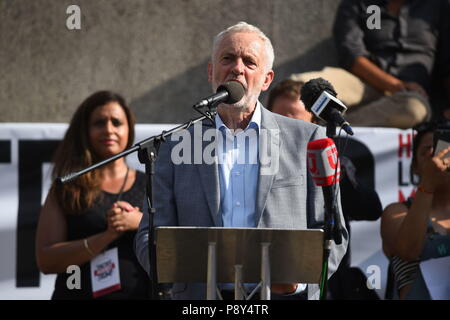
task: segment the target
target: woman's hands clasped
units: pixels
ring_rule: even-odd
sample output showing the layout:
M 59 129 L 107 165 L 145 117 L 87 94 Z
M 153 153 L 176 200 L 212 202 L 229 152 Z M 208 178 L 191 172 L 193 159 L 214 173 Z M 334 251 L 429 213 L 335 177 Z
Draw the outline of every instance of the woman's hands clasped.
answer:
M 108 231 L 111 231 L 119 235 L 127 231 L 136 230 L 139 226 L 143 214 L 138 207 L 134 207 L 127 202 L 123 201 L 118 201 L 113 204 L 112 208 L 108 211 L 106 215 L 108 227 Z

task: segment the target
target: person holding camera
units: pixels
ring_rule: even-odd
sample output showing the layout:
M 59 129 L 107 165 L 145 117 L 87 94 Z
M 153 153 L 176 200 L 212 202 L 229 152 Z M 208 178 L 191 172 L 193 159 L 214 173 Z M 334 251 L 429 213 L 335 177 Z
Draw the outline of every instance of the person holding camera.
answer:
M 400 299 L 432 299 L 419 266 L 420 262 L 431 259 L 450 255 L 450 146 L 433 154 L 433 140 L 434 130 L 433 126 L 429 126 L 423 130 L 419 131 L 413 142 L 413 157 L 411 167 L 412 172 L 420 177 L 420 183 L 414 198 L 403 202 L 394 203 L 387 206 L 382 215 L 381 224 L 381 233 L 383 244 L 383 251 L 390 260 L 396 288 L 396 293 Z

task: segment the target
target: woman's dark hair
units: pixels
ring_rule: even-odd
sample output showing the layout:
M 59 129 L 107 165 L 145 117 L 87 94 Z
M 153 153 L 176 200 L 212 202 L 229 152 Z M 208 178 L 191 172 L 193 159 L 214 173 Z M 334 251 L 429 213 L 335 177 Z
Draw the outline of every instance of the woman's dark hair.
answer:
M 77 109 L 73 117 L 62 141 L 59 145 L 53 158 L 54 164 L 54 168 L 52 173 L 54 178 L 88 167 L 100 160 L 90 145 L 89 138 L 89 119 L 92 113 L 96 108 L 104 105 L 110 102 L 117 102 L 123 109 L 126 115 L 129 129 L 127 148 L 131 147 L 134 141 L 135 134 L 134 130 L 135 120 L 133 115 L 124 98 L 119 94 L 109 91 L 98 91 L 85 99 Z M 57 199 L 59 206 L 63 209 L 64 213 L 71 214 L 81 213 L 92 206 L 97 198 L 100 194 L 100 174 L 98 170 L 94 170 L 89 173 L 83 175 L 74 180 L 73 182 L 62 185 L 53 184 L 51 191 Z
M 414 137 L 413 142 L 413 149 L 411 165 L 411 166 L 410 170 L 412 174 L 417 166 L 417 156 L 418 148 L 423 138 L 426 134 L 434 132 L 434 131 L 436 127 L 436 123 L 432 122 L 425 122 L 413 128 L 417 131 L 417 133 Z

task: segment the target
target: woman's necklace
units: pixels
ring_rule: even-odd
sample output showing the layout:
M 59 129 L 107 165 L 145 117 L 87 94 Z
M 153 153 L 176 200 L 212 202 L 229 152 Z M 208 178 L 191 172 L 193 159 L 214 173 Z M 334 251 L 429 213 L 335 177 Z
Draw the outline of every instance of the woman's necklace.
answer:
M 128 176 L 129 171 L 129 167 L 127 165 L 127 169 L 123 184 L 122 185 L 119 192 L 118 196 L 115 202 L 116 202 L 120 201 L 126 184 Z

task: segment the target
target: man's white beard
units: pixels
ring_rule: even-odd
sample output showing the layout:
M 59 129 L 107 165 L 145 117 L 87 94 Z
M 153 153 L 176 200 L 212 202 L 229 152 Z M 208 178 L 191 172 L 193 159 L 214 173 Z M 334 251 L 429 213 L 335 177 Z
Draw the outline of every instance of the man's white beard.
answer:
M 233 104 L 232 104 L 227 105 L 234 109 L 239 109 L 243 111 L 247 110 L 251 107 L 254 106 L 258 98 L 259 98 L 260 92 L 251 94 L 247 95 L 243 95 L 245 96 L 239 101 Z
M 256 105 L 255 104 L 261 94 L 261 90 L 258 91 L 253 93 L 246 92 L 242 99 L 239 101 L 233 104 L 228 104 L 222 103 L 219 105 L 223 106 L 227 106 L 229 108 L 237 110 L 245 111 Z M 215 93 L 219 85 L 215 84 L 213 84 L 213 90 Z

